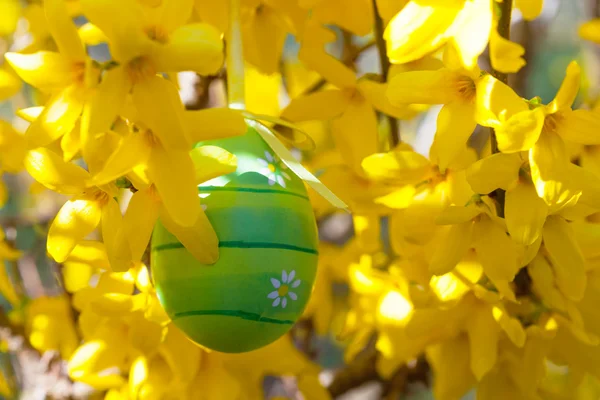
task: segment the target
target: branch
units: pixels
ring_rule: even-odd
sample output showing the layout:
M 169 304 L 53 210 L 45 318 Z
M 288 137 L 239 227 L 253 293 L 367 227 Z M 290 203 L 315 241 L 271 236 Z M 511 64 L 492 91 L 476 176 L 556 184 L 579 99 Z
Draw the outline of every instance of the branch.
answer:
M 500 16 L 498 23 L 498 32 L 500 36 L 510 41 L 511 18 L 513 2 L 511 1 L 503 1 L 501 4 L 495 3 Z M 494 193 L 494 196 L 497 202 L 497 215 L 504 218 L 505 191 L 501 189 L 497 189 Z M 490 134 L 492 155 L 499 152 L 495 131 L 491 129 Z M 499 72 L 492 68 L 492 75 L 502 82 L 508 85 L 508 74 Z
M 371 346 L 363 356 L 358 356 L 349 364 L 338 372 L 328 389 L 332 397 L 335 398 L 343 394 L 368 382 L 375 381 L 382 381 L 376 369 L 376 362 L 378 354 L 375 348 Z
M 382 384 L 383 388 L 382 399 L 396 399 L 405 393 L 409 383 L 422 382 L 429 385 L 429 365 L 422 354 L 414 363 L 405 364 L 400 366 L 389 379 L 383 379 L 378 373 L 376 368 L 378 357 L 381 356 L 372 342 L 363 353 L 358 356 L 349 364 L 337 372 L 332 383 L 329 385 L 328 389 L 332 397 L 335 398 L 344 394 L 369 382 L 378 382 Z
M 379 57 L 382 75 L 382 81 L 385 82 L 387 81 L 390 65 L 389 58 L 388 59 L 386 44 L 383 35 L 384 30 L 383 21 L 378 11 L 376 0 L 372 0 L 372 4 L 374 16 L 374 31 Z M 398 128 L 398 122 L 394 117 L 387 115 L 387 117 L 390 129 L 390 143 L 392 148 L 396 147 L 400 142 L 400 134 Z

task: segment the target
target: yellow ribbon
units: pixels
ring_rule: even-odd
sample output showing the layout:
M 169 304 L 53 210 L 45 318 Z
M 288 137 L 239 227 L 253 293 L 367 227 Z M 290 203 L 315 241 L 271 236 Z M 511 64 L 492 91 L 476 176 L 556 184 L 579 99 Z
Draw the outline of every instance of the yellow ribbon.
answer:
M 277 125 L 289 128 L 303 136 L 304 140 L 300 142 L 294 139 L 290 139 L 273 129 L 272 130 L 278 137 L 298 148 L 304 150 L 309 150 L 311 151 L 316 149 L 316 144 L 310 135 L 295 125 L 288 121 L 268 115 L 252 113 L 246 110 L 241 110 L 241 113 L 245 118 L 260 121 L 267 121 Z M 308 141 L 308 146 L 302 144 Z
M 301 179 L 320 195 L 328 201 L 334 206 L 349 212 L 347 205 L 321 182 L 300 163 L 295 158 L 289 150 L 279 140 L 271 130 L 263 124 L 257 120 L 252 118 L 247 118 L 248 125 L 254 128 L 285 164 Z
M 272 130 L 259 121 L 266 121 L 290 128 L 302 134 L 311 144 L 314 150 L 314 142 L 310 136 L 289 122 L 271 116 L 254 114 L 245 110 L 245 95 L 244 91 L 245 85 L 244 81 L 245 75 L 244 68 L 241 29 L 240 0 L 230 0 L 230 11 L 229 26 L 227 38 L 227 63 L 228 97 L 229 108 L 237 110 L 245 117 L 248 125 L 254 128 L 277 155 L 295 174 L 334 206 L 349 212 L 347 205 L 296 160 L 294 156 L 275 135 Z

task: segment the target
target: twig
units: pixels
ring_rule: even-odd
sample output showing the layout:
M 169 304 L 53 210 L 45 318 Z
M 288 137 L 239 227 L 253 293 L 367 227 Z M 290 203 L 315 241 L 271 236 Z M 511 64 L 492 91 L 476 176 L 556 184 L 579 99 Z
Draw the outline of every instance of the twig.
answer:
M 372 0 L 372 4 L 374 16 L 374 31 L 379 57 L 382 75 L 382 81 L 385 82 L 387 81 L 390 65 L 389 58 L 388 59 L 386 44 L 383 35 L 384 30 L 383 21 L 378 11 L 376 0 Z M 400 142 L 400 133 L 398 129 L 398 121 L 394 117 L 387 115 L 390 131 L 390 143 L 392 148 L 396 147 Z
M 359 356 L 351 363 L 337 373 L 333 381 L 328 389 L 333 398 L 335 398 L 347 392 L 352 389 L 360 386 L 368 382 L 381 380 L 376 369 L 376 362 L 378 355 L 377 350 L 373 347 L 361 356 Z
M 429 374 L 430 370 L 428 362 L 423 355 L 419 356 L 415 362 L 399 366 L 389 379 L 386 380 L 381 377 L 377 371 L 377 360 L 381 355 L 376 349 L 373 342 L 366 350 L 345 367 L 337 372 L 333 380 L 328 389 L 333 398 L 335 398 L 351 390 L 369 382 L 380 382 L 383 386 L 382 399 L 398 399 L 403 394 L 405 394 L 409 383 L 421 382 L 428 386 L 429 382 Z
M 508 40 L 510 39 L 511 18 L 513 2 L 511 1 L 504 1 L 500 4 L 496 3 L 497 9 L 500 14 L 500 17 L 498 23 L 498 32 L 500 36 Z M 505 191 L 501 189 L 497 189 L 494 193 L 494 196 L 497 202 L 497 215 L 504 218 Z M 495 132 L 491 127 L 490 132 L 491 150 L 492 154 L 499 152 L 497 140 Z M 499 72 L 492 68 L 491 72 L 493 76 L 502 82 L 508 85 L 508 74 Z

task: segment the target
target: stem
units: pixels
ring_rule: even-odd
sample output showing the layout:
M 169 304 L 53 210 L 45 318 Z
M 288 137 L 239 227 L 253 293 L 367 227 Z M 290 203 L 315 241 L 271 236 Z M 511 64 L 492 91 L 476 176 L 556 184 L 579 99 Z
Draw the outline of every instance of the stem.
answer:
M 227 75 L 228 103 L 230 108 L 241 109 L 245 109 L 245 83 L 243 49 L 241 30 L 240 0 L 230 0 L 230 12 L 228 36 L 226 48 L 227 58 Z
M 511 18 L 513 2 L 511 1 L 504 1 L 501 3 L 497 4 L 500 15 L 498 23 L 498 32 L 500 36 L 508 40 L 510 39 Z M 504 218 L 505 191 L 501 189 L 497 189 L 493 194 L 497 201 L 497 215 Z M 491 149 L 492 154 L 499 152 L 498 145 L 494 129 L 490 129 Z M 508 74 L 497 71 L 492 69 L 491 73 L 495 78 L 508 85 Z
M 378 11 L 376 0 L 372 0 L 372 4 L 374 16 L 374 26 L 376 43 L 378 50 L 383 82 L 387 81 L 390 66 L 389 57 L 388 59 L 386 44 L 383 35 L 384 30 L 383 21 Z M 400 136 L 398 128 L 398 122 L 394 117 L 387 115 L 390 129 L 390 143 L 392 148 L 396 147 L 400 142 Z

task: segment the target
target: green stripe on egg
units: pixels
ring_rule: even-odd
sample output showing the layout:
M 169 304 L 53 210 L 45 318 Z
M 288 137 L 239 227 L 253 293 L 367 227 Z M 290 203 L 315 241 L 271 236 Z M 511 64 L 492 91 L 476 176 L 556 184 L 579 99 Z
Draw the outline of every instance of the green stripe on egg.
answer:
M 238 157 L 237 172 L 203 183 L 198 189 L 207 214 L 220 240 L 220 259 L 212 266 L 201 265 L 158 221 L 152 239 L 152 270 L 159 300 L 175 324 L 179 327 L 195 342 L 217 351 L 234 353 L 249 351 L 269 344 L 287 332 L 303 313 L 313 288 L 318 258 L 318 238 L 315 219 L 303 182 L 279 160 L 254 129 L 250 128 L 245 136 L 202 143 L 223 147 Z

